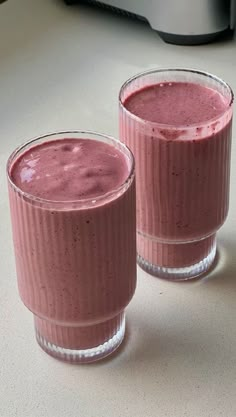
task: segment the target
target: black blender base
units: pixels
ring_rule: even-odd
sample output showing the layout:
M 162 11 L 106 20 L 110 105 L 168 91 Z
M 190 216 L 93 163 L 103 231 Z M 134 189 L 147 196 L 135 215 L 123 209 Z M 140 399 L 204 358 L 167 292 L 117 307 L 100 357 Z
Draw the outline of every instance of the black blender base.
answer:
M 221 38 L 226 39 L 224 38 L 228 38 L 228 39 L 233 37 L 233 31 L 226 29 L 225 31 L 210 34 L 198 35 L 179 35 L 158 31 L 157 32 L 164 42 L 171 44 L 182 45 L 198 45 L 210 43 Z
M 64 2 L 68 5 L 72 5 L 78 3 L 78 0 L 64 0 Z

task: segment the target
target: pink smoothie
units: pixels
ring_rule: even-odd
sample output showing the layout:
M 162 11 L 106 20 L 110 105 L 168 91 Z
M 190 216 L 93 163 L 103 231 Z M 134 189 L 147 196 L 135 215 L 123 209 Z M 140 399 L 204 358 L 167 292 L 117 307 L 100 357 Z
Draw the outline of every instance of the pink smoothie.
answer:
M 126 155 L 114 146 L 97 140 L 70 138 L 47 141 L 30 147 L 18 156 L 11 165 L 10 178 L 13 184 L 26 194 L 24 198 L 11 184 L 9 188 L 17 271 L 19 291 L 24 304 L 34 313 L 36 330 L 39 341 L 44 338 L 49 342 L 66 349 L 85 349 L 95 347 L 114 336 L 122 321 L 124 310 L 134 293 L 136 281 L 135 209 L 135 191 L 133 177 L 129 179 L 132 163 Z M 38 197 L 35 201 L 29 196 Z
M 124 99 L 120 115 L 120 137 L 132 150 L 136 158 L 137 174 L 137 209 L 138 253 L 151 263 L 169 267 L 182 267 L 195 264 L 206 256 L 214 242 L 215 234 L 224 221 L 228 211 L 229 177 L 232 112 L 222 117 L 228 106 L 226 99 L 217 91 L 199 84 L 183 82 L 169 82 L 147 86 L 132 93 Z M 186 245 L 175 245 L 181 242 L 193 242 Z
M 93 140 L 75 139 L 66 139 L 64 140 L 52 141 L 32 147 L 17 159 L 11 170 L 11 179 L 21 190 L 34 196 L 53 201 L 75 201 L 88 198 L 97 197 L 116 189 L 124 183 L 128 175 L 129 171 L 128 162 L 123 154 L 117 149 L 105 143 Z

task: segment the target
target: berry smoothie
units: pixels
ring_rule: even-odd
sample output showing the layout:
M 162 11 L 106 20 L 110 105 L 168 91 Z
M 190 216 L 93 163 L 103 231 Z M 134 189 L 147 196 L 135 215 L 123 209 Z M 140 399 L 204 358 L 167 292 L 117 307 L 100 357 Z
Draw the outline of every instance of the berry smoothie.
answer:
M 113 351 L 123 339 L 124 331 L 124 311 L 134 293 L 136 282 L 135 201 L 135 188 L 132 156 L 128 149 L 120 146 L 118 142 L 109 138 L 108 143 L 104 142 L 104 137 L 87 138 L 78 133 L 78 137 L 57 135 L 27 146 L 11 158 L 8 165 L 9 179 L 9 191 L 16 262 L 19 291 L 23 302 L 34 314 L 37 339 L 42 348 L 52 355 L 73 362 L 88 362 L 107 355 Z
M 137 212 L 138 252 L 140 265 L 154 274 L 159 275 L 165 278 L 186 279 L 191 275 L 191 266 L 198 265 L 197 275 L 205 270 L 204 260 L 211 254 L 211 264 L 215 255 L 215 234 L 225 220 L 228 213 L 232 109 L 229 105 L 229 98 L 215 88 L 197 82 L 167 81 L 155 83 L 145 83 L 140 87 L 130 87 L 128 91 L 121 93 L 120 124 L 120 138 L 128 145 L 135 155 L 137 170 Z M 180 267 L 180 276 L 177 275 Z

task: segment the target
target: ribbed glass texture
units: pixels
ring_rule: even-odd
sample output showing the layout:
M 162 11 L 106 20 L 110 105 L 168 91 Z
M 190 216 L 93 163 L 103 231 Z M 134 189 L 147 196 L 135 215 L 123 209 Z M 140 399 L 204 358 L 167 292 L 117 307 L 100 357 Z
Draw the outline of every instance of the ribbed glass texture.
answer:
M 113 138 L 89 132 L 62 132 L 34 140 L 14 152 L 8 163 L 9 194 L 18 283 L 20 295 L 23 302 L 34 315 L 37 340 L 42 348 L 50 354 L 60 359 L 72 362 L 87 362 L 99 359 L 113 352 L 123 340 L 125 328 L 125 309 L 134 294 L 136 283 L 136 238 L 134 162 L 131 152 L 122 144 Z M 103 196 L 71 202 L 60 202 L 44 200 L 25 194 L 11 180 L 11 167 L 21 153 L 31 146 L 49 140 L 55 140 L 73 138 L 100 140 L 118 148 L 126 156 L 129 167 L 129 173 L 123 185 Z
M 216 233 L 225 221 L 228 212 L 229 198 L 231 135 L 233 93 L 226 83 L 213 75 L 203 72 L 187 69 L 158 69 L 145 72 L 130 79 L 121 87 L 119 99 L 119 114 L 120 140 L 127 144 L 135 156 L 136 164 L 137 208 L 137 240 L 138 262 L 141 267 L 154 275 L 167 279 L 180 280 L 192 278 L 205 272 L 211 265 L 214 259 L 216 251 Z M 125 100 L 132 94 L 147 86 L 165 82 L 187 82 L 196 83 L 210 88 L 218 92 L 225 98 L 227 103 L 226 110 L 217 118 L 201 123 L 185 126 L 176 126 L 151 122 L 138 117 L 125 108 Z

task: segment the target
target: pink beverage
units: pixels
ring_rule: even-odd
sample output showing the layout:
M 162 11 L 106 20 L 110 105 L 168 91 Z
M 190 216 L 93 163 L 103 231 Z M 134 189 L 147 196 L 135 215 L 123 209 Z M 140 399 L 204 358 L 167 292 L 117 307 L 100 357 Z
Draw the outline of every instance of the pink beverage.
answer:
M 137 190 L 137 240 L 138 262 L 143 269 L 158 277 L 176 280 L 186 280 L 197 276 L 208 270 L 214 260 L 216 251 L 216 233 L 225 221 L 228 212 L 229 196 L 231 136 L 233 93 L 227 84 L 213 75 L 198 71 L 181 69 L 171 70 L 160 69 L 146 72 L 132 78 L 123 85 L 120 92 L 120 139 L 126 143 L 133 152 L 136 160 Z
M 39 344 L 50 355 L 69 362 L 90 362 L 104 357 L 113 352 L 122 342 L 125 331 L 125 309 L 134 295 L 136 283 L 136 243 L 134 162 L 131 152 L 120 142 L 110 137 L 89 132 L 63 132 L 37 138 L 18 148 L 9 158 L 8 167 L 9 194 L 19 293 L 23 302 L 34 315 L 36 337 Z

